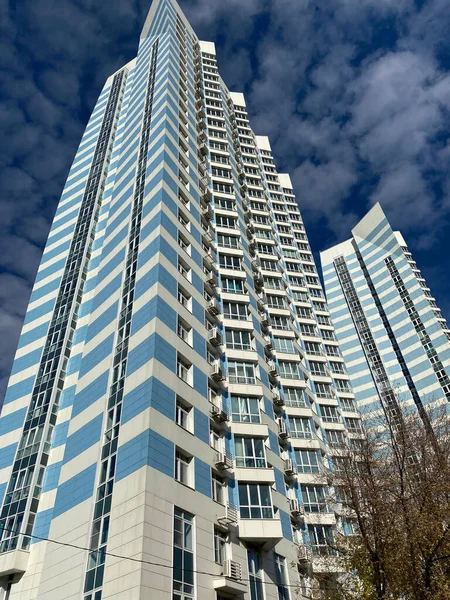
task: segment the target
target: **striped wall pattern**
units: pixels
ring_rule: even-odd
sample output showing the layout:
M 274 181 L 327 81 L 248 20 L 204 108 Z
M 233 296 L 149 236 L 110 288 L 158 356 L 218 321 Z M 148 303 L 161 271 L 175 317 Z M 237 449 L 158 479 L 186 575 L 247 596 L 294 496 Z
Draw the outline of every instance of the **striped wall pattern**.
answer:
M 253 134 L 242 93 L 230 93 L 218 72 L 214 43 L 199 41 L 175 0 L 154 0 L 143 29 L 136 58 L 108 79 L 86 128 L 61 197 L 30 300 L 0 420 L 0 494 L 5 512 L 0 555 L 0 587 L 13 599 L 193 598 L 216 600 L 216 594 L 249 597 L 247 548 L 256 549 L 264 572 L 266 600 L 276 599 L 298 580 L 297 558 L 306 556 L 308 567 L 315 570 L 323 539 L 345 529 L 343 521 L 326 507 L 327 473 L 342 445 L 353 445 L 360 435 L 360 415 L 327 305 L 289 176 L 277 172 L 267 138 Z M 36 386 L 47 374 L 41 367 L 49 351 L 57 364 L 44 414 L 35 399 Z M 174 564 L 180 552 L 191 552 L 198 570 L 211 575 L 189 577 Z M 179 514 L 195 528 L 190 548 L 182 547 L 174 530 Z M 64 340 L 53 339 L 53 325 L 62 318 L 61 298 L 70 303 Z M 25 424 L 45 414 L 45 425 L 37 436 Z M 227 553 L 222 562 L 213 559 L 217 540 L 223 539 Z M 19 463 L 25 459 L 33 467 L 30 481 Z M 65 289 L 69 272 L 76 283 L 75 289 Z M 77 235 L 83 223 L 87 233 L 83 244 Z M 279 562 L 285 565 L 285 580 L 279 581 Z M 92 193 L 92 177 L 97 177 L 98 193 Z
M 332 317 L 348 368 L 357 400 L 368 426 L 375 426 L 383 405 L 380 390 L 377 386 L 378 373 L 365 348 L 367 342 L 358 331 L 358 311 L 362 311 L 373 338 L 374 351 L 381 357 L 381 368 L 386 371 L 390 389 L 394 391 L 396 402 L 406 410 L 410 407 L 422 411 L 447 403 L 447 381 L 449 369 L 449 343 L 450 331 L 412 257 L 401 234 L 392 230 L 380 206 L 376 205 L 353 230 L 353 238 L 322 253 L 321 258 L 327 296 Z M 357 298 L 353 304 L 339 273 L 340 267 L 347 271 Z

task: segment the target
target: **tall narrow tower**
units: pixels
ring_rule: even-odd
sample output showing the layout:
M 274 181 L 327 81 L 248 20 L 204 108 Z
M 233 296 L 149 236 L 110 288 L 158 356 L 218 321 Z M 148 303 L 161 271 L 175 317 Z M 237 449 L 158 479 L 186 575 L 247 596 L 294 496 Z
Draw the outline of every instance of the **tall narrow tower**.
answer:
M 336 529 L 351 531 L 327 505 L 327 469 L 333 468 L 333 456 L 359 436 L 360 420 L 289 177 L 276 172 L 268 139 L 252 133 L 242 93 L 230 93 L 218 74 L 214 43 L 200 42 L 174 0 L 155 0 L 143 29 L 137 58 L 107 80 L 84 134 L 61 197 L 30 300 L 0 420 L 0 583 L 6 600 L 196 599 L 211 600 L 239 597 L 254 600 L 288 598 L 298 584 L 298 562 L 308 586 L 308 577 L 331 567 L 323 560 Z
M 379 426 L 381 414 L 395 423 L 402 412 L 416 409 L 424 415 L 440 405 L 447 406 L 450 399 L 450 331 L 401 234 L 393 231 L 378 203 L 369 212 L 353 230 L 351 239 L 321 253 L 325 284 L 330 310 L 360 408 L 367 426 Z

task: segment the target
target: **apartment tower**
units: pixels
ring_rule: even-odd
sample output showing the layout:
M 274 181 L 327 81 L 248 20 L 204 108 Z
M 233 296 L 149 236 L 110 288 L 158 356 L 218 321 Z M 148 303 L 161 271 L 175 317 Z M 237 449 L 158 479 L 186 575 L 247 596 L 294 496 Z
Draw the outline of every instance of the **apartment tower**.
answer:
M 450 331 L 401 234 L 392 230 L 380 205 L 376 204 L 352 231 L 352 238 L 321 253 L 321 259 L 328 304 L 354 391 L 366 426 L 377 426 L 387 418 L 394 424 L 402 412 L 415 411 L 425 413 L 450 401 Z
M 154 0 L 143 29 L 136 58 L 107 80 L 87 125 L 62 194 L 32 292 L 0 419 L 0 582 L 4 600 L 142 600 L 146 598 L 181 600 L 269 600 L 294 598 L 299 582 L 307 589 L 311 575 L 330 569 L 328 544 L 337 529 L 351 531 L 327 505 L 327 473 L 337 448 L 359 437 L 360 418 L 288 174 L 277 174 L 268 138 L 255 136 L 249 124 L 244 96 L 229 91 L 218 74 L 214 43 L 199 41 L 175 0 Z

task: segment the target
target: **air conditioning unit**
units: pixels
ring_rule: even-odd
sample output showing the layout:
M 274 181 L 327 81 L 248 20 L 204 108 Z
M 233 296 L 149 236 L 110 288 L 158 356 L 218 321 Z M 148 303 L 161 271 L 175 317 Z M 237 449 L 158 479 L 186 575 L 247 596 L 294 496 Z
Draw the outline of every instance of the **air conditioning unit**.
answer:
M 264 312 L 267 308 L 267 296 L 264 294 L 262 294 L 257 300 L 257 304 L 260 310 Z
M 202 209 L 202 216 L 209 220 L 211 220 L 212 219 L 214 215 L 213 210 L 210 204 L 206 204 L 208 205 L 206 207 Z
M 215 298 L 213 298 L 207 302 L 207 311 L 212 315 L 218 315 L 220 311 L 220 306 L 218 300 Z
M 232 459 L 230 454 L 229 453 L 217 452 L 215 458 L 215 466 L 219 469 L 223 470 L 224 469 L 232 469 L 233 467 L 233 459 Z
M 269 316 L 268 314 L 264 312 L 260 312 L 261 324 L 263 326 L 267 326 L 269 323 Z
M 214 381 L 219 382 L 224 380 L 223 372 L 221 367 L 219 363 L 214 363 L 211 368 L 210 375 L 211 379 Z
M 221 423 L 225 422 L 229 420 L 229 416 L 226 410 L 221 406 L 214 404 L 213 404 L 211 408 L 211 414 L 213 419 L 217 422 Z
M 242 579 L 242 568 L 241 563 L 234 561 L 230 560 L 226 560 L 224 564 L 224 576 L 237 581 Z
M 279 419 L 277 420 L 278 424 L 278 432 L 280 437 L 284 439 L 285 439 L 290 436 L 289 435 L 286 425 L 285 421 L 283 419 Z
M 214 346 L 218 346 L 222 344 L 222 335 L 219 330 L 218 327 L 214 327 L 209 331 L 208 336 L 208 341 Z
M 213 254 L 208 253 L 205 255 L 204 262 L 204 263 L 208 270 L 209 269 L 213 269 L 215 266 L 215 259 L 213 255 Z
M 284 470 L 286 474 L 291 475 L 295 472 L 295 471 L 292 459 L 286 459 L 284 462 Z
M 272 397 L 273 403 L 278 406 L 283 406 L 285 403 L 284 398 L 282 398 L 280 394 L 276 391 L 274 391 Z
M 207 276 L 206 283 L 207 285 L 213 288 L 216 286 L 217 286 L 217 276 L 213 273 L 212 272 Z M 208 234 L 209 233 L 204 233 L 205 238 Z
M 268 335 L 266 336 L 264 336 L 265 343 L 265 347 L 268 351 L 272 351 L 273 349 L 273 342 L 272 338 Z
M 227 503 L 226 512 L 226 518 L 229 523 L 237 523 L 238 519 L 238 508 L 233 504 L 229 502 Z
M 266 362 L 268 366 L 269 375 L 273 376 L 277 376 L 278 375 L 277 366 L 275 362 L 271 360 L 270 360 Z
M 291 515 L 295 517 L 303 516 L 304 514 L 304 509 L 303 505 L 300 504 L 298 499 L 294 498 L 289 500 L 290 508 Z
M 305 546 L 299 546 L 297 549 L 297 556 L 298 562 L 302 563 L 307 562 L 311 560 L 311 554 L 310 549 Z
M 210 189 L 208 188 L 207 188 L 202 192 L 201 197 L 201 199 L 206 203 L 210 203 L 212 200 L 212 193 Z

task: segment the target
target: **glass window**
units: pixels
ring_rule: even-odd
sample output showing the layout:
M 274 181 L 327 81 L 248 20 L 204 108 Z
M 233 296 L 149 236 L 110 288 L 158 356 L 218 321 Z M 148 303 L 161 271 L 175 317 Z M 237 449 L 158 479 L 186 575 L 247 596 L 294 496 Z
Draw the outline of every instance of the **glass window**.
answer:
M 176 423 L 185 429 L 190 430 L 191 428 L 191 423 L 192 407 L 188 405 L 181 399 L 177 398 L 176 403 Z
M 231 396 L 232 417 L 232 421 L 237 422 L 259 423 L 260 421 L 259 399 L 254 397 Z
M 191 370 L 192 366 L 186 360 L 179 356 L 177 358 L 177 373 L 178 377 L 187 383 L 191 384 Z
M 262 570 L 260 566 L 260 557 L 258 553 L 250 551 L 248 551 L 248 570 L 249 574 L 250 594 L 251 600 L 264 600 L 263 585 L 263 579 Z
M 345 398 L 341 398 L 340 401 L 343 410 L 352 411 L 357 411 L 355 403 L 353 399 Z
M 293 354 L 296 353 L 293 340 L 290 338 L 284 338 L 274 337 L 274 344 L 276 352 L 285 353 L 289 353 Z
M 175 507 L 174 518 L 174 536 L 173 567 L 173 600 L 190 600 L 194 598 L 194 564 L 193 541 L 193 515 L 190 514 Z
M 326 383 L 321 383 L 315 382 L 314 385 L 315 390 L 317 397 L 322 398 L 334 398 L 333 389 L 331 385 Z
M 221 283 L 222 291 L 228 293 L 236 293 L 241 294 L 245 293 L 244 280 L 240 279 L 236 279 L 224 277 L 221 277 Z
M 278 308 L 282 309 L 287 308 L 287 302 L 285 297 L 283 296 L 268 295 L 267 297 L 267 301 L 268 305 L 269 306 L 273 308 Z
M 350 384 L 348 380 L 344 380 L 336 379 L 335 382 L 338 391 L 343 392 L 352 392 Z
M 212 496 L 213 500 L 219 503 L 224 504 L 224 496 L 225 480 L 213 473 L 212 478 Z
M 322 486 L 317 486 L 301 485 L 301 490 L 304 507 L 306 512 L 327 512 L 327 508 L 325 496 L 325 490 Z
M 240 362 L 232 361 L 228 361 L 228 376 L 230 383 L 249 384 L 256 384 L 255 369 L 255 365 L 252 363 Z
M 300 329 L 303 334 L 308 336 L 317 337 L 317 331 L 315 326 L 307 324 L 301 323 L 300 325 Z
M 321 405 L 320 408 L 321 414 L 323 421 L 328 422 L 341 422 L 340 415 L 338 411 L 337 407 L 333 406 Z
M 349 432 L 352 433 L 360 433 L 362 432 L 361 423 L 360 419 L 354 418 L 350 418 L 346 417 L 345 419 L 345 423 Z
M 278 271 L 278 265 L 276 261 L 267 260 L 265 259 L 261 259 L 261 268 L 265 270 L 272 271 Z
M 235 437 L 235 445 L 236 465 L 237 467 L 260 468 L 266 468 L 266 463 L 264 447 L 264 443 L 262 438 L 255 438 Z
M 330 367 L 332 371 L 336 373 L 340 373 L 345 374 L 346 372 L 344 364 L 339 362 L 330 361 Z
M 308 406 L 307 402 L 307 398 L 304 390 L 297 388 L 288 388 L 284 387 L 284 397 L 286 406 L 304 407 Z
M 345 437 L 343 432 L 338 430 L 331 430 L 325 429 L 325 432 L 329 445 L 335 447 L 341 447 L 345 445 Z
M 281 278 L 269 277 L 265 276 L 267 277 L 264 277 L 264 287 L 274 289 L 284 289 L 284 285 L 282 280 Z
M 316 362 L 310 361 L 309 362 L 310 371 L 312 375 L 325 376 L 327 375 L 325 368 L 325 364 L 320 362 Z
M 274 553 L 275 569 L 275 576 L 277 587 L 278 596 L 278 600 L 289 600 L 290 596 L 289 595 L 288 581 L 286 563 L 286 559 L 278 554 Z
M 292 437 L 297 438 L 309 439 L 312 438 L 312 433 L 309 419 L 307 418 L 289 417 L 290 433 Z
M 248 331 L 233 330 L 227 329 L 226 332 L 226 346 L 233 349 L 238 350 L 252 350 L 252 342 L 251 333 Z
M 308 525 L 308 530 L 311 547 L 314 554 L 329 555 L 333 555 L 337 552 L 329 546 L 333 544 L 333 534 L 331 526 L 319 525 Z
M 312 342 L 307 341 L 306 343 L 305 341 L 305 349 L 306 353 L 313 355 L 323 355 L 320 344 Z
M 283 316 L 271 315 L 270 320 L 270 324 L 273 328 L 287 331 L 292 329 L 291 328 L 291 320 L 287 317 Z
M 238 248 L 239 246 L 239 240 L 240 238 L 236 236 L 227 235 L 223 234 L 218 234 L 218 245 L 221 247 L 234 248 Z M 228 200 L 225 202 L 229 202 Z
M 319 456 L 318 452 L 314 451 L 306 450 L 295 450 L 295 455 L 297 466 L 297 471 L 301 473 L 305 473 L 310 474 L 315 473 L 319 473 Z
M 227 534 L 215 528 L 214 531 L 214 555 L 216 564 L 224 565 L 226 558 L 226 554 Z
M 279 361 L 279 365 L 280 377 L 284 378 L 293 379 L 304 379 L 303 375 L 300 369 L 299 363 L 295 362 L 289 362 Z
M 191 295 L 187 292 L 180 286 L 178 286 L 178 300 L 183 306 L 189 310 L 190 307 L 190 303 Z
M 226 228 L 235 229 L 236 227 L 236 219 L 234 218 L 221 215 L 216 215 L 216 226 L 224 227 Z
M 273 511 L 270 491 L 270 487 L 267 485 L 263 485 L 239 483 L 239 492 L 240 514 L 241 518 L 248 519 L 248 518 L 257 519 L 273 519 Z
M 179 450 L 176 450 L 175 457 L 175 479 L 180 482 L 186 485 L 191 485 L 191 471 L 192 457 L 189 457 L 183 453 Z
M 182 339 L 187 343 L 190 344 L 191 340 L 191 334 L 192 328 L 185 320 L 180 317 L 178 317 L 177 330 L 178 336 Z
M 248 311 L 247 304 L 224 301 L 223 304 L 224 314 L 224 318 L 228 319 L 243 320 L 248 320 Z
M 237 256 L 230 255 L 224 254 L 219 254 L 219 267 L 223 268 L 235 270 L 241 270 L 241 258 Z

